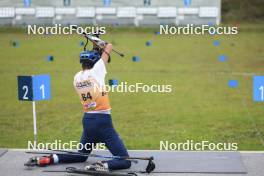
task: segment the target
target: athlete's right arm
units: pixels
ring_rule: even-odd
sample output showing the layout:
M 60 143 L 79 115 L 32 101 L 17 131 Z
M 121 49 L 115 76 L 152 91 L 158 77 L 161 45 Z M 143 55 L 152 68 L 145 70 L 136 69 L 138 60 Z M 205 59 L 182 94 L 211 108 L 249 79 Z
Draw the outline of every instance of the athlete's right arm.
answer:
M 112 52 L 112 45 L 113 44 L 109 43 L 105 46 L 104 51 L 106 51 L 102 53 L 101 59 L 104 61 L 105 65 L 108 63 L 110 53 Z

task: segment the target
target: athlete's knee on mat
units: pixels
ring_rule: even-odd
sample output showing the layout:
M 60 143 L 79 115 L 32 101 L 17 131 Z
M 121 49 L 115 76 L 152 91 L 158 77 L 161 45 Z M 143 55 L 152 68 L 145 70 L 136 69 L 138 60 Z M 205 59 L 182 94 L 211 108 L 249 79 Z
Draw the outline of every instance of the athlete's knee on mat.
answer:
M 78 156 L 79 158 L 79 162 L 85 162 L 88 158 L 88 156 Z M 84 154 L 88 154 L 91 152 L 81 150 L 77 151 Z
M 126 160 L 112 159 L 114 160 L 107 161 L 108 167 L 110 170 L 114 170 L 125 169 L 129 169 L 131 166 L 131 161 Z
M 131 166 L 131 161 L 125 160 L 124 159 L 125 164 L 124 162 L 124 168 L 122 169 L 129 169 Z
M 88 156 L 81 156 L 79 160 L 81 161 L 79 162 L 85 162 L 88 158 Z
M 125 160 L 120 160 L 120 169 L 129 169 L 131 166 L 131 161 Z

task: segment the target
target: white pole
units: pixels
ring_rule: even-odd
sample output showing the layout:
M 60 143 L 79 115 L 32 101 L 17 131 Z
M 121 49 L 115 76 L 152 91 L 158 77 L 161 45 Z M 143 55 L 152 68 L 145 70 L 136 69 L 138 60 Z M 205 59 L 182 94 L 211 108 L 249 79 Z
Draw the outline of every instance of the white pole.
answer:
M 33 118 L 34 132 L 34 146 L 36 149 L 37 143 L 37 121 L 36 112 L 36 108 L 35 101 L 32 101 L 33 114 Z

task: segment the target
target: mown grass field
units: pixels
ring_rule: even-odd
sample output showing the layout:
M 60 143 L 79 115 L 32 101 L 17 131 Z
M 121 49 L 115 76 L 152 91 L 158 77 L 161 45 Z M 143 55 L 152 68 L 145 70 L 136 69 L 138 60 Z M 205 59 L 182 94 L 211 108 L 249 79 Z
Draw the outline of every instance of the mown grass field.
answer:
M 198 142 L 205 140 L 212 142 L 237 142 L 240 150 L 264 150 L 264 146 L 261 141 L 264 137 L 264 103 L 255 103 L 252 99 L 252 75 L 264 75 L 264 50 L 263 46 L 264 30 L 264 25 L 251 25 L 250 30 L 245 29 L 248 25 L 241 25 L 242 31 L 236 36 L 214 36 L 210 35 L 198 36 L 174 36 L 154 35 L 154 29 L 123 29 L 111 30 L 102 38 L 113 43 L 115 48 L 125 53 L 127 57 L 121 58 L 112 54 L 112 62 L 108 67 L 108 74 L 107 79 L 113 78 L 133 84 L 139 82 L 146 84 L 171 84 L 173 88 L 172 93 L 110 93 L 112 108 L 112 115 L 114 124 L 129 149 L 159 149 L 159 140 L 167 140 L 174 143 L 192 140 Z M 27 140 L 33 140 L 32 107 L 31 103 L 18 101 L 17 94 L 17 75 L 50 74 L 52 87 L 52 101 L 37 102 L 38 130 L 40 142 L 52 142 L 56 139 L 66 142 L 72 140 L 79 140 L 82 129 L 81 123 L 82 113 L 79 101 L 72 84 L 74 74 L 80 69 L 78 56 L 82 48 L 79 43 L 82 39 L 79 35 L 65 36 L 28 36 L 22 29 L 1 29 L 0 38 L 0 147 L 23 148 L 27 147 Z M 236 79 L 240 82 L 238 88 L 232 89 L 228 87 L 228 79 Z M 222 54 L 228 55 L 228 62 L 219 62 L 217 57 Z M 11 40 L 17 40 L 21 44 L 16 49 L 9 44 Z M 131 57 L 135 55 L 140 56 L 142 62 L 132 62 Z M 51 62 L 46 61 L 46 55 L 53 55 L 55 60 Z M 222 42 L 218 48 L 213 45 L 214 39 Z M 153 44 L 150 48 L 144 45 L 147 40 L 151 40 Z

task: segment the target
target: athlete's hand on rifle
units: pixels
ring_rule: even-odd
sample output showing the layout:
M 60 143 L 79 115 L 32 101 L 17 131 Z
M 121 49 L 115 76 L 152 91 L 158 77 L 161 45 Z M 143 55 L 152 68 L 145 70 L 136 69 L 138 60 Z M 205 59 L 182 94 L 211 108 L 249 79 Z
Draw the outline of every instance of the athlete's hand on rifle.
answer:
M 100 41 L 97 42 L 97 43 L 100 47 L 105 48 L 105 47 L 107 44 L 108 43 L 102 40 Z

